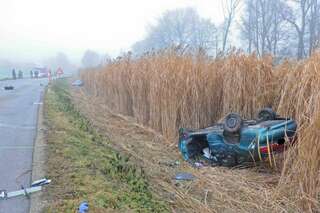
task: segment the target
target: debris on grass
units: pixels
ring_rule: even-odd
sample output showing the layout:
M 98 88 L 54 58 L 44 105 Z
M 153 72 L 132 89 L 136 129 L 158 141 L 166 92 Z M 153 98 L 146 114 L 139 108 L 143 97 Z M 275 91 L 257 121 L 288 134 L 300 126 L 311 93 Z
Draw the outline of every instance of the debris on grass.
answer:
M 205 165 L 201 162 L 195 162 L 194 165 L 196 168 L 203 168 L 204 166 Z
M 84 85 L 83 81 L 81 80 L 74 80 L 76 81 L 72 82 L 72 86 L 76 86 L 79 87 Z
M 175 180 L 194 180 L 195 178 L 191 173 L 181 172 L 182 173 L 177 173 L 175 176 Z
M 4 90 L 14 90 L 14 86 L 4 86 Z
M 89 204 L 85 201 L 84 201 L 79 205 L 78 212 L 79 213 L 87 213 L 89 210 Z

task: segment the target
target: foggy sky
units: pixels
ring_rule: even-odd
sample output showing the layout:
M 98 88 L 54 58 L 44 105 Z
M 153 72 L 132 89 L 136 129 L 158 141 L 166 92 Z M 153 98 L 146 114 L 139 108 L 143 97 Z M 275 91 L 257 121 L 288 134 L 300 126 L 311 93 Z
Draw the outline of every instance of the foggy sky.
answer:
M 65 52 L 73 61 L 78 61 L 86 49 L 91 49 L 102 54 L 107 53 L 113 56 L 117 55 L 123 51 L 127 51 L 133 43 L 141 39 L 145 36 L 148 24 L 152 24 L 165 10 L 186 7 L 192 7 L 196 8 L 202 17 L 209 18 L 216 24 L 221 23 L 223 19 L 222 8 L 220 4 L 220 0 L 138 0 L 134 1 L 130 0 L 80 0 L 0 0 L 0 58 L 12 60 L 35 61 L 40 61 L 55 54 L 59 51 Z

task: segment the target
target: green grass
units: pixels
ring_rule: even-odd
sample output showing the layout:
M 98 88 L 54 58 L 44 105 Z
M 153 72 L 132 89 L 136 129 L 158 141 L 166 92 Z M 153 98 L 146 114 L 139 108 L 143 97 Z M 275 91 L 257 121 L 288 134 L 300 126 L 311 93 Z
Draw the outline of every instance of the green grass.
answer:
M 47 173 L 49 177 L 53 179 L 53 183 L 48 187 L 48 201 L 49 205 L 45 211 L 48 212 L 75 212 L 80 202 L 84 200 L 89 201 L 90 212 L 104 212 L 108 211 L 123 212 L 168 212 L 168 205 L 157 198 L 151 191 L 143 169 L 136 166 L 131 163 L 129 158 L 117 152 L 108 145 L 108 141 L 97 133 L 90 123 L 76 108 L 72 102 L 68 89 L 68 82 L 65 80 L 59 80 L 51 85 L 48 89 L 45 101 L 45 115 L 49 129 L 48 134 L 48 164 Z

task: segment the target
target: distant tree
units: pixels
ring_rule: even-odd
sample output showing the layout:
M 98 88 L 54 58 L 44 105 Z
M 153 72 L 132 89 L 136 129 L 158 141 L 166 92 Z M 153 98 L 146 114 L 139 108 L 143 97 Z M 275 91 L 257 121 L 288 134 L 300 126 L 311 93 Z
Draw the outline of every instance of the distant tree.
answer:
M 287 7 L 282 11 L 282 15 L 285 20 L 293 26 L 296 31 L 298 39 L 297 46 L 297 58 L 300 59 L 306 56 L 305 47 L 305 42 L 307 31 L 307 27 L 309 12 L 310 14 L 311 4 L 312 0 L 290 0 L 292 1 L 288 1 L 294 6 L 290 7 Z
M 242 18 L 242 22 L 241 31 L 242 37 L 247 44 L 247 50 L 250 54 L 253 50 L 254 51 L 261 56 L 272 53 L 274 55 L 278 57 L 280 53 L 284 53 L 283 49 L 288 47 L 288 41 L 290 33 L 290 28 L 287 23 L 281 15 L 281 10 L 287 6 L 283 1 L 279 0 L 246 0 L 244 14 Z
M 320 46 L 320 9 L 320 1 L 318 0 L 311 0 L 310 5 L 311 3 L 310 10 L 310 14 L 308 22 L 309 22 L 309 55 L 311 55 L 314 50 Z
M 149 27 L 148 33 L 145 39 L 138 42 L 134 44 L 132 48 L 135 53 L 141 54 L 148 51 L 161 49 L 173 46 L 178 47 L 183 50 L 189 50 L 194 51 L 200 49 L 204 49 L 208 51 L 212 51 L 215 47 L 216 37 L 215 35 L 217 30 L 214 24 L 210 20 L 201 18 L 198 14 L 197 11 L 191 8 L 181 9 L 171 10 L 166 12 L 158 19 L 156 24 Z
M 320 47 L 320 0 L 245 0 L 245 7 L 244 14 L 242 18 L 241 33 L 242 38 L 247 45 L 248 52 L 256 51 L 259 56 L 271 53 L 276 56 L 283 57 L 294 57 L 300 59 L 312 54 L 315 49 Z
M 238 6 L 239 6 L 240 2 L 240 0 L 222 0 L 222 2 L 224 13 L 224 22 L 222 27 L 223 31 L 223 32 L 222 51 L 225 52 L 227 44 L 231 26 L 236 14 Z
M 217 45 L 218 41 L 216 37 L 217 33 L 217 30 L 214 24 L 208 19 L 202 19 L 199 23 L 195 24 L 194 30 L 192 34 L 190 44 L 194 49 L 198 49 L 200 48 L 208 52 L 212 52 L 214 49 L 216 54 L 218 52 Z
M 85 68 L 95 67 L 101 65 L 102 61 L 102 60 L 101 56 L 97 53 L 91 50 L 87 50 L 84 54 L 81 60 L 82 66 Z
M 65 53 L 61 52 L 58 52 L 55 57 L 50 58 L 45 60 L 43 63 L 45 66 L 53 70 L 55 70 L 59 68 L 60 67 L 65 71 L 63 72 L 69 74 L 75 71 L 76 69 L 75 65 L 73 65 L 70 61 L 68 57 Z
M 104 54 L 101 58 L 101 65 L 105 65 L 110 63 L 112 60 L 109 54 Z
M 70 65 L 71 64 L 69 59 L 67 55 L 61 52 L 60 52 L 56 54 L 55 60 L 54 58 L 57 67 L 69 67 Z

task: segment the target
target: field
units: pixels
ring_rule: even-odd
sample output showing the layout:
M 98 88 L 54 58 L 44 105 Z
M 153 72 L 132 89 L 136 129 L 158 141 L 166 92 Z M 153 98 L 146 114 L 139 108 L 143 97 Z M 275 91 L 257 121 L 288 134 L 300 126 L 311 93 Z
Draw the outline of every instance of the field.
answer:
M 86 92 L 98 99 L 112 111 L 126 116 L 133 117 L 137 123 L 164 136 L 164 143 L 171 147 L 176 146 L 177 133 L 178 127 L 190 127 L 197 128 L 206 126 L 218 120 L 230 111 L 237 112 L 248 118 L 253 117 L 260 107 L 271 106 L 282 115 L 295 118 L 299 124 L 298 143 L 282 156 L 278 157 L 270 166 L 275 170 L 276 184 L 264 195 L 257 195 L 256 199 L 251 200 L 252 205 L 265 205 L 261 199 L 269 202 L 271 210 L 296 211 L 312 211 L 319 210 L 319 197 L 320 137 L 320 55 L 316 54 L 309 58 L 302 61 L 285 61 L 278 65 L 273 65 L 273 57 L 258 58 L 254 55 L 247 55 L 240 53 L 232 53 L 225 57 L 213 59 L 201 54 L 197 55 L 179 54 L 173 51 L 168 50 L 163 52 L 148 54 L 138 59 L 127 55 L 100 69 L 82 71 L 80 75 L 85 82 Z M 237 209 L 232 208 L 233 203 L 227 203 L 227 209 Z M 244 206 L 249 204 L 240 200 L 238 201 Z M 146 141 L 145 146 L 149 146 Z

